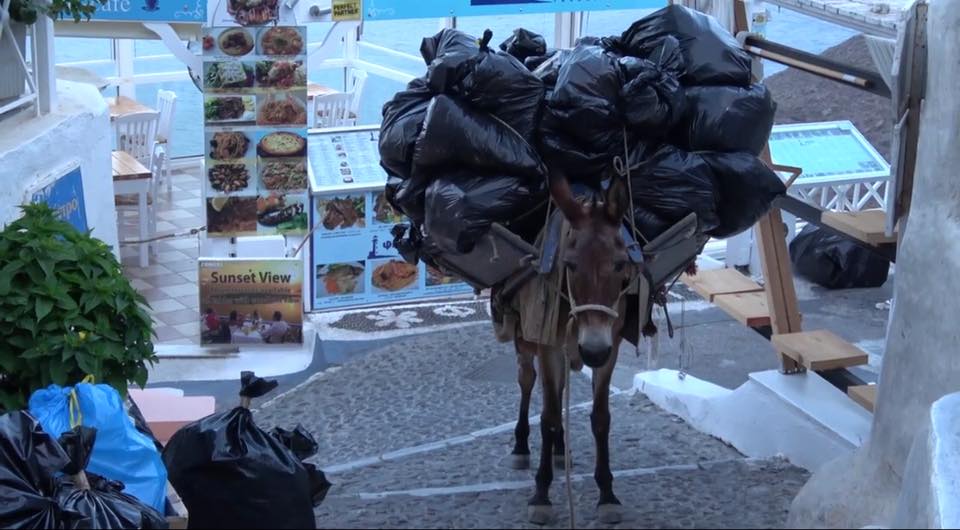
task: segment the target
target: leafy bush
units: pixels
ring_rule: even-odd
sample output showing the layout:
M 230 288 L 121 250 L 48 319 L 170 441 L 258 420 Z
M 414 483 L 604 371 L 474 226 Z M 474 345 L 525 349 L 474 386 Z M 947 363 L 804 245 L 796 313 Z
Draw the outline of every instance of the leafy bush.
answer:
M 36 22 L 40 13 L 45 13 L 53 19 L 73 18 L 75 22 L 79 22 L 83 19 L 90 20 L 97 7 L 106 5 L 107 0 L 12 0 L 8 10 L 11 17 L 14 21 L 29 25 Z
M 107 245 L 57 218 L 54 211 L 44 204 L 22 206 L 24 216 L 0 231 L 0 409 L 12 410 L 22 408 L 33 391 L 51 384 L 68 385 L 77 383 L 88 374 L 112 386 L 125 396 L 129 382 L 144 386 L 147 379 L 146 362 L 154 363 L 152 322 L 144 307 L 147 303 L 122 274 L 120 265 Z

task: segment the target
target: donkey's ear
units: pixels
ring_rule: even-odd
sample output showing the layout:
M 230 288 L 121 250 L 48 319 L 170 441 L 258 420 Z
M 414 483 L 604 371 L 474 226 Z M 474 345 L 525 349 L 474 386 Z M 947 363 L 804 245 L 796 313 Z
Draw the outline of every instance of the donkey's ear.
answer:
M 587 218 L 587 213 L 583 204 L 576 200 L 565 175 L 561 170 L 551 167 L 548 173 L 550 194 L 554 201 L 570 223 L 575 227 L 580 225 Z
M 624 179 L 614 177 L 611 182 L 606 192 L 604 203 L 605 203 L 606 214 L 611 221 L 617 222 L 622 219 L 629 209 L 630 199 Z

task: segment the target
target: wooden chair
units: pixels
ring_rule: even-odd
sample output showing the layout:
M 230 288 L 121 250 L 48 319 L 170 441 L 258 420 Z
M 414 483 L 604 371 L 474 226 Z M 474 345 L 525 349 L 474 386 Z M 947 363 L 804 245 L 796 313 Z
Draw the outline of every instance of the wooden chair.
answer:
M 326 128 L 352 126 L 356 124 L 356 117 L 351 117 L 351 107 L 354 95 L 350 93 L 338 93 L 334 94 L 325 95 L 314 98 L 314 106 L 313 110 L 316 128 Z
M 171 137 L 173 130 L 173 119 L 176 106 L 176 93 L 165 90 L 158 90 L 156 107 L 159 112 L 159 118 L 156 139 L 159 149 L 159 164 L 157 176 L 159 183 L 165 185 L 168 194 L 172 192 L 172 181 L 170 175 L 170 161 Z
M 117 150 L 126 152 L 150 170 L 151 175 L 147 197 L 147 207 L 145 211 L 141 211 L 136 197 L 125 194 L 116 194 L 115 203 L 118 213 L 129 210 L 137 211 L 139 217 L 147 216 L 137 220 L 141 228 L 139 234 L 141 238 L 145 235 L 152 237 L 156 232 L 156 221 L 157 175 L 161 160 L 156 139 L 160 117 L 160 113 L 153 111 L 145 111 L 119 116 L 115 121 L 117 136 Z M 157 254 L 157 245 L 148 245 L 153 254 Z M 122 216 L 118 214 L 118 224 L 121 224 Z M 149 262 L 141 259 L 141 264 Z

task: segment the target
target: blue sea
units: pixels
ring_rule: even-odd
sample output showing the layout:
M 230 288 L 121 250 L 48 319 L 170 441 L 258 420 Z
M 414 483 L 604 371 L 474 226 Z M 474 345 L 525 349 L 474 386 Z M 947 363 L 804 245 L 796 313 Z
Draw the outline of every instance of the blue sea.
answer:
M 419 56 L 421 38 L 435 34 L 439 29 L 439 21 L 435 19 L 366 22 L 361 40 L 415 56 L 409 59 L 363 50 L 360 57 L 365 60 L 417 76 L 422 75 L 425 67 Z M 136 99 L 152 106 L 158 89 L 174 90 L 179 97 L 172 138 L 173 154 L 178 157 L 200 155 L 203 151 L 202 95 L 191 81 L 137 85 Z M 768 39 L 810 52 L 819 53 L 856 35 L 855 31 L 774 6 L 767 6 L 772 15 L 765 31 Z M 554 40 L 554 14 L 531 14 L 504 16 L 467 17 L 457 19 L 458 29 L 477 35 L 489 28 L 493 31 L 495 44 L 506 39 L 516 27 L 524 27 L 544 35 L 549 44 Z M 58 63 L 110 59 L 112 53 L 110 39 L 57 38 L 56 59 Z M 363 93 L 359 122 L 363 124 L 379 124 L 382 105 L 405 84 L 371 74 Z M 618 34 L 651 10 L 601 11 L 588 13 L 584 34 L 602 36 Z M 176 59 L 154 57 L 170 53 L 159 41 L 136 41 L 134 74 L 143 74 L 175 71 L 184 68 Z M 308 72 L 311 81 L 343 90 L 344 78 L 342 70 L 314 70 Z M 307 29 L 310 42 L 320 42 L 330 26 L 326 24 L 314 24 Z M 101 76 L 117 75 L 113 65 L 89 67 Z M 784 69 L 779 65 L 769 63 L 765 65 L 766 76 Z M 106 95 L 114 95 L 109 88 Z

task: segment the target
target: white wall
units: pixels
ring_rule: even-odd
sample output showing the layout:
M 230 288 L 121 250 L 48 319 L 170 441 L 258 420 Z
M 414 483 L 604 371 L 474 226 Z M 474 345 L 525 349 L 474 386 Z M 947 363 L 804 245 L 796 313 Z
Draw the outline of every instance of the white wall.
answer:
M 82 171 L 86 217 L 94 236 L 112 247 L 119 258 L 118 240 L 111 168 L 112 130 L 105 101 L 97 90 L 90 85 L 58 81 L 58 103 L 56 109 L 48 115 L 36 118 L 30 110 L 0 121 L 0 227 L 20 216 L 18 206 L 27 200 L 26 194 L 50 177 L 51 173 L 65 171 L 71 163 L 79 163 Z

